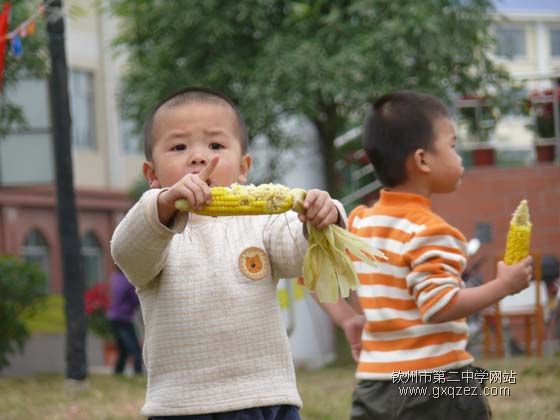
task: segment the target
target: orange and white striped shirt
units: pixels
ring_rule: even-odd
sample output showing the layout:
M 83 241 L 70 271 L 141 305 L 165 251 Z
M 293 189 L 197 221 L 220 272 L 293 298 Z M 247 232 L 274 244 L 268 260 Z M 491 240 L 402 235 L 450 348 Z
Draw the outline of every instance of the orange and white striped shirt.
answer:
M 383 251 L 388 259 L 374 268 L 359 261 L 354 262 L 360 281 L 358 295 L 367 320 L 362 336 L 363 345 L 356 376 L 361 379 L 391 379 L 393 372 L 447 370 L 464 366 L 472 362 L 473 358 L 466 350 L 468 331 L 465 319 L 440 323 L 429 323 L 432 317 L 452 303 L 463 284 L 460 275 L 466 264 L 466 242 L 464 236 L 440 217 L 431 211 L 431 200 L 420 195 L 383 190 L 378 202 L 371 208 L 360 206 L 351 213 L 349 219 L 349 230 L 367 240 L 370 245 Z

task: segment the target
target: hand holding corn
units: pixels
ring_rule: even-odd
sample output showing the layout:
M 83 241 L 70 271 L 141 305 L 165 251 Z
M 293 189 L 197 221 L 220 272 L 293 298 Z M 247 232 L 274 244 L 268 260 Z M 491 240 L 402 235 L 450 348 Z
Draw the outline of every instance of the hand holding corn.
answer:
M 307 192 L 303 206 L 304 212 L 299 214 L 299 220 L 303 223 L 307 223 L 318 229 L 322 229 L 329 225 L 334 224 L 338 221 L 339 215 L 335 204 L 328 192 L 316 189 L 312 189 Z
M 219 156 L 214 156 L 207 165 L 198 173 L 190 173 L 186 175 L 168 189 L 158 196 L 158 213 L 161 224 L 167 225 L 176 211 L 176 200 L 183 201 L 194 210 L 202 209 L 204 205 L 212 202 L 212 194 L 210 188 L 206 182 L 218 164 Z M 150 187 L 161 187 L 158 182 Z
M 230 187 L 211 187 L 212 202 L 198 209 L 190 205 L 191 200 L 180 199 L 175 202 L 175 207 L 181 211 L 190 211 L 198 214 L 214 216 L 277 214 L 292 210 L 298 212 L 300 221 L 308 223 L 308 249 L 304 259 L 303 270 L 304 286 L 309 290 L 316 292 L 318 299 L 324 302 L 335 302 L 341 297 L 348 297 L 350 290 L 356 289 L 359 283 L 353 264 L 347 252 L 368 264 L 375 265 L 379 258 L 385 258 L 382 253 L 369 247 L 369 245 L 360 238 L 333 224 L 338 220 L 338 210 L 328 193 L 318 190 L 305 191 L 300 189 L 290 189 L 281 185 L 266 184 L 258 186 L 244 186 L 235 184 Z

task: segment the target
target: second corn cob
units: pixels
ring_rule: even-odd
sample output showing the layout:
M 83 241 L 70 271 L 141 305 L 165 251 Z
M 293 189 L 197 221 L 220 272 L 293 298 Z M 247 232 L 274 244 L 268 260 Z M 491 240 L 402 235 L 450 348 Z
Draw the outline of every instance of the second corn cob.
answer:
M 522 200 L 516 209 L 511 220 L 507 237 L 504 261 L 507 265 L 512 265 L 517 263 L 529 255 L 530 249 L 530 242 L 532 225 L 530 220 L 528 204 L 526 200 Z

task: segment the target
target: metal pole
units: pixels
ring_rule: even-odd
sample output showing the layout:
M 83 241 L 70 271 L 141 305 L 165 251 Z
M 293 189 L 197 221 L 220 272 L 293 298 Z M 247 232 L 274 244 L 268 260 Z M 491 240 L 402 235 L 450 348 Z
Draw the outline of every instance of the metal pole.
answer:
M 64 23 L 61 0 L 45 0 L 48 40 L 51 59 L 51 71 L 49 79 L 50 104 L 56 175 L 57 215 L 63 271 L 63 286 L 65 301 L 66 325 L 66 377 L 75 380 L 84 380 L 87 375 L 86 355 L 85 351 L 86 323 L 83 298 L 84 294 L 84 279 L 82 273 L 81 252 L 76 211 L 71 148 L 71 125 L 64 34 Z

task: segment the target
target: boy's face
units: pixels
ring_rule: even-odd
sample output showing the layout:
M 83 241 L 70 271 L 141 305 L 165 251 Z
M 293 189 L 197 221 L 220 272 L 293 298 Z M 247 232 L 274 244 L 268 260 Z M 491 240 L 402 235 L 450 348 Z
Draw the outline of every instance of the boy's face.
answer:
M 210 161 L 213 156 L 218 155 L 220 159 L 208 180 L 209 186 L 228 186 L 236 182 L 246 182 L 249 169 L 251 165 L 251 157 L 242 153 L 236 116 L 234 110 L 225 104 L 215 103 L 193 102 L 172 106 L 164 106 L 158 110 L 154 118 L 152 133 L 152 162 L 145 162 L 144 172 L 151 188 L 171 187 L 188 173 L 199 173 Z
M 436 119 L 434 123 L 434 139 L 431 148 L 426 151 L 426 160 L 430 167 L 430 173 L 429 180 L 432 193 L 448 193 L 456 190 L 460 184 L 461 179 L 463 172 L 462 159 L 455 149 L 456 143 L 456 132 L 454 124 L 449 118 L 443 117 Z

